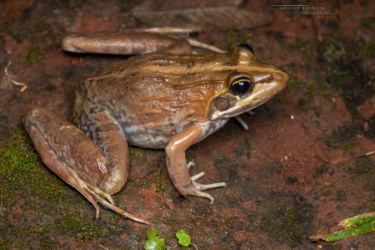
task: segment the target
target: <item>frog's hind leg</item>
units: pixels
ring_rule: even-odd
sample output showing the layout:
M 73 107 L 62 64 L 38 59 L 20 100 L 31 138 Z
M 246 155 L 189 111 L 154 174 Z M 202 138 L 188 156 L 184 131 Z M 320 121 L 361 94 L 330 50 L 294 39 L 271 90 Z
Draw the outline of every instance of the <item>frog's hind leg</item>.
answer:
M 101 117 L 94 114 L 92 119 L 101 119 L 103 126 L 97 128 L 96 134 L 100 133 L 103 138 L 101 143 L 108 149 L 118 146 L 117 152 L 122 150 L 121 154 L 110 160 L 107 158 L 113 156 L 113 152 L 109 153 L 104 152 L 88 137 L 79 129 L 67 121 L 42 108 L 35 108 L 27 114 L 24 120 L 25 127 L 45 165 L 67 183 L 72 186 L 84 196 L 96 209 L 96 215 L 98 218 L 100 209 L 97 202 L 105 207 L 114 211 L 125 217 L 141 223 L 150 224 L 145 220 L 130 214 L 123 210 L 115 206 L 110 194 L 117 192 L 124 185 L 127 175 L 127 150 L 126 139 L 116 132 L 116 126 L 108 124 L 111 118 L 109 116 L 105 124 L 105 113 Z
M 65 37 L 62 42 L 62 48 L 64 51 L 78 53 L 95 53 L 102 54 L 125 55 L 134 55 L 158 52 L 164 53 L 171 52 L 175 54 L 190 54 L 191 47 L 201 48 L 218 53 L 224 53 L 226 52 L 212 45 L 206 44 L 190 38 L 186 39 L 182 39 L 176 38 L 162 34 L 142 32 L 129 32 L 127 33 L 104 33 L 80 34 L 72 34 Z M 185 42 L 190 48 L 186 48 Z

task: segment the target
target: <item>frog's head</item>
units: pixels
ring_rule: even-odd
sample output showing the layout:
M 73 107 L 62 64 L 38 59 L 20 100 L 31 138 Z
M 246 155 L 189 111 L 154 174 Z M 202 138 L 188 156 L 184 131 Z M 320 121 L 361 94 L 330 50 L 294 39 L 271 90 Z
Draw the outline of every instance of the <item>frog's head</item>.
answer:
M 234 48 L 230 55 L 235 65 L 233 65 L 233 69 L 227 78 L 225 84 L 226 88 L 215 96 L 212 100 L 210 105 L 209 116 L 210 120 L 214 120 L 233 117 L 242 113 L 250 110 L 266 102 L 285 87 L 289 78 L 286 73 L 273 65 L 262 62 L 255 57 L 253 50 L 248 44 L 243 44 Z

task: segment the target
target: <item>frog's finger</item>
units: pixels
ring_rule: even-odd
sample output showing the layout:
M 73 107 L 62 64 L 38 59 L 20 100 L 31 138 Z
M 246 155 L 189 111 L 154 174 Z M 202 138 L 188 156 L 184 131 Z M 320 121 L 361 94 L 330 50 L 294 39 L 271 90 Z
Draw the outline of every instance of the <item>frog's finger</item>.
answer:
M 245 121 L 241 118 L 241 117 L 237 116 L 234 118 L 237 120 L 244 130 L 247 130 L 245 131 L 249 130 L 249 128 Z
M 200 173 L 193 176 L 191 178 L 192 181 L 196 181 L 197 180 L 205 175 L 205 172 L 200 172 Z
M 195 183 L 195 184 L 198 188 L 200 190 L 204 190 L 216 188 L 225 187 L 226 185 L 226 183 L 224 182 L 219 182 L 219 183 L 203 184 Z

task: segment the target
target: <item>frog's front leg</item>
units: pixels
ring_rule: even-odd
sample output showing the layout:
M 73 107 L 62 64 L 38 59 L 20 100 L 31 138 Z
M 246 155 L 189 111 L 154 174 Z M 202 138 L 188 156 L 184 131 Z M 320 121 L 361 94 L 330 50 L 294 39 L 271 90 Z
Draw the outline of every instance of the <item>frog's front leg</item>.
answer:
M 174 136 L 166 148 L 167 165 L 170 177 L 174 185 L 182 195 L 190 195 L 207 198 L 213 203 L 214 199 L 211 195 L 201 191 L 203 190 L 221 187 L 227 185 L 223 182 L 210 184 L 200 184 L 195 181 L 205 174 L 202 172 L 194 176 L 190 177 L 189 172 L 189 165 L 186 160 L 185 152 L 189 147 L 197 142 L 204 135 L 203 130 L 200 126 L 196 125 L 192 125 L 183 130 L 182 132 Z
M 90 109 L 90 113 L 86 119 L 86 125 L 91 134 L 91 139 L 87 136 L 79 129 L 67 121 L 42 108 L 35 108 L 26 115 L 24 121 L 26 129 L 45 165 L 67 183 L 79 191 L 96 209 L 96 217 L 99 217 L 99 208 L 97 202 L 123 216 L 138 222 L 149 224 L 146 220 L 134 216 L 115 206 L 110 194 L 118 192 L 125 183 L 128 173 L 128 155 L 126 139 L 121 129 L 110 115 L 100 110 Z

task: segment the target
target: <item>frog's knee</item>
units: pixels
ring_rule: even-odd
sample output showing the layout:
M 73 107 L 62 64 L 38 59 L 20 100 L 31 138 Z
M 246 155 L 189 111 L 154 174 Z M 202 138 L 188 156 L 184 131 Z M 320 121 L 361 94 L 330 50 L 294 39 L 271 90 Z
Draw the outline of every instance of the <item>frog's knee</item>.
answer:
M 107 193 L 111 195 L 119 192 L 123 188 L 127 181 L 126 176 L 119 175 L 113 174 L 115 175 L 112 175 L 101 184 L 101 189 Z

